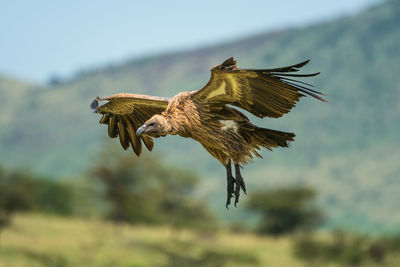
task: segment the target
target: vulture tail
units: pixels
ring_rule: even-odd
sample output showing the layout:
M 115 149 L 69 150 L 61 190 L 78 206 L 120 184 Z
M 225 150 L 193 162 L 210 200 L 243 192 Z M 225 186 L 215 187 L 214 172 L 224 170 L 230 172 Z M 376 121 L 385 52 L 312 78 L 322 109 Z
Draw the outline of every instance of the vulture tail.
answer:
M 270 150 L 275 147 L 288 147 L 289 145 L 288 141 L 289 142 L 294 140 L 295 134 L 291 133 L 274 130 L 264 128 L 260 128 L 255 126 L 255 128 L 252 137 L 252 142 L 253 144 L 258 146 L 262 146 Z

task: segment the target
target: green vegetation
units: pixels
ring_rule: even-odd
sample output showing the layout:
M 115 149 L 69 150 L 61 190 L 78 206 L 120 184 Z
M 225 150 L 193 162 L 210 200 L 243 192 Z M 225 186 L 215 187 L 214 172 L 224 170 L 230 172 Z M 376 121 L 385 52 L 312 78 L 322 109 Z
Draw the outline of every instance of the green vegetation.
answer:
M 46 86 L 34 86 L 0 77 L 0 148 L 0 162 L 9 166 L 20 167 L 29 166 L 35 171 L 57 179 L 79 175 L 91 162 L 92 158 L 107 142 L 107 134 L 104 125 L 97 125 L 99 117 L 90 112 L 89 105 L 95 96 L 104 96 L 123 91 L 156 95 L 170 96 L 181 91 L 200 88 L 209 78 L 209 68 L 232 56 L 236 57 L 241 67 L 262 68 L 292 64 L 308 58 L 313 59 L 305 71 L 321 71 L 321 75 L 310 81 L 320 90 L 328 94 L 330 104 L 320 103 L 308 98 L 299 103 L 293 112 L 278 120 L 268 119 L 257 122 L 262 126 L 296 133 L 296 140 L 289 149 L 263 153 L 264 158 L 246 166 L 243 175 L 247 183 L 249 196 L 257 188 L 270 188 L 274 186 L 291 184 L 311 186 L 319 191 L 319 205 L 328 211 L 328 227 L 342 227 L 363 232 L 400 232 L 400 215 L 398 211 L 400 178 L 400 151 L 398 137 L 400 130 L 399 88 L 400 78 L 396 71 L 400 69 L 400 6 L 397 1 L 391 0 L 373 7 L 355 16 L 342 18 L 305 27 L 265 34 L 196 50 L 137 59 L 99 69 L 79 73 L 66 83 L 59 79 Z M 176 137 L 166 137 L 155 142 L 154 151 L 164 156 L 170 164 L 178 166 L 190 166 L 204 178 L 195 194 L 201 199 L 207 200 L 220 217 L 228 221 L 241 221 L 247 218 L 243 202 L 236 211 L 228 213 L 224 209 L 225 171 L 201 146 L 193 141 Z M 119 147 L 118 140 L 111 140 L 113 147 Z
M 95 181 L 95 185 L 100 185 L 99 193 L 111 207 L 107 213 L 107 218 L 115 222 L 140 223 L 156 225 L 170 225 L 174 227 L 180 227 L 193 228 L 207 230 L 215 230 L 216 226 L 216 220 L 212 213 L 208 210 L 205 204 L 193 197 L 194 189 L 198 180 L 189 170 L 168 168 L 162 164 L 158 158 L 145 156 L 139 159 L 116 153 L 104 153 L 100 160 L 90 171 L 91 180 Z
M 60 217 L 45 215 L 26 214 L 16 216 L 13 225 L 5 230 L 2 237 L 0 248 L 0 266 L 14 267 L 59 266 L 177 266 L 266 266 L 275 267 L 286 266 L 297 267 L 324 266 L 328 267 L 351 266 L 375 267 L 379 266 L 396 267 L 400 261 L 400 256 L 398 252 L 398 240 L 365 238 L 359 241 L 350 235 L 342 236 L 346 241 L 339 244 L 337 237 L 320 234 L 309 239 L 309 243 L 288 237 L 274 238 L 247 233 L 240 233 L 218 232 L 213 234 L 187 230 L 178 230 L 167 227 L 117 225 L 95 219 L 90 220 L 77 218 Z M 377 250 L 376 246 L 382 242 L 388 246 L 384 251 L 385 255 L 381 262 L 377 261 Z
M 72 188 L 59 182 L 56 182 L 43 179 L 38 179 L 31 174 L 20 171 L 13 171 L 5 170 L 0 167 L 0 231 L 10 224 L 13 214 L 22 211 L 35 211 L 45 213 L 51 213 L 61 215 L 71 215 L 73 207 L 73 192 Z
M 61 181 L 54 181 L 33 175 L 28 172 L 0 169 L 0 228 L 8 225 L 14 213 L 20 211 L 35 211 L 41 213 L 49 213 L 59 215 L 71 215 L 83 217 L 103 217 L 117 223 L 160 225 L 168 225 L 175 228 L 189 228 L 211 232 L 217 229 L 217 221 L 213 213 L 208 209 L 207 202 L 202 202 L 193 196 L 193 191 L 199 179 L 190 172 L 183 169 L 176 169 L 164 166 L 156 157 L 133 158 L 119 153 L 109 152 L 100 154 L 96 164 L 89 170 L 87 178 L 76 178 L 73 183 L 65 183 Z
M 232 234 L 225 232 L 220 232 L 214 234 L 175 229 L 167 227 L 158 227 L 117 225 L 97 220 L 88 220 L 27 214 L 15 217 L 13 226 L 5 230 L 0 248 L 0 266 L 12 267 L 17 266 L 83 266 L 87 267 L 96 266 L 210 266 L 286 266 L 299 267 L 305 265 L 291 255 L 291 241 L 287 239 L 274 240 L 267 237 L 262 238 L 252 234 Z
M 371 266 L 375 265 L 384 266 L 398 266 L 400 254 L 400 240 L 399 236 L 374 238 L 355 234 L 345 233 L 341 231 L 335 231 L 328 237 L 323 238 L 307 235 L 301 235 L 294 243 L 294 249 L 295 255 L 311 264 L 320 265 L 324 265 L 328 262 L 335 262 L 342 265 L 355 266 Z
M 248 216 L 254 217 L 253 212 L 261 213 L 260 220 L 256 223 L 257 235 L 245 221 L 230 228 L 225 224 L 219 223 L 207 206 L 207 202 L 202 202 L 193 196 L 197 178 L 183 169 L 166 168 L 158 158 L 147 156 L 134 160 L 128 156 L 108 150 L 100 154 L 85 178 L 76 179 L 73 183 L 44 179 L 26 172 L 0 169 L 0 218 L 2 234 L 0 238 L 0 265 L 11 266 L 200 266 L 358 266 L 393 266 L 400 258 L 400 240 L 398 236 L 384 237 L 375 237 L 344 233 L 322 234 L 313 232 L 320 222 L 322 215 L 313 202 L 317 192 L 305 187 L 288 187 L 266 191 L 255 192 L 247 199 Z
M 312 202 L 316 195 L 315 191 L 308 188 L 281 188 L 270 191 L 255 192 L 251 195 L 247 203 L 248 209 L 261 213 L 262 216 L 259 223 L 258 230 L 260 233 L 278 236 L 295 232 L 301 230 L 312 230 L 322 223 L 322 216 L 320 211 L 314 207 Z
M 46 86 L 38 86 L 0 76 L 0 162 L 7 168 L 0 168 L 0 266 L 257 266 L 364 266 L 400 266 L 400 215 L 398 211 L 400 180 L 400 149 L 398 139 L 400 115 L 400 77 L 396 72 L 400 67 L 400 4 L 394 0 L 372 7 L 357 15 L 298 29 L 290 29 L 196 50 L 138 59 L 100 69 L 77 73 L 71 81 L 54 76 Z M 243 173 L 249 194 L 242 198 L 237 209 L 225 210 L 225 169 L 194 141 L 177 137 L 161 138 L 155 141 L 154 153 L 144 153 L 139 159 L 131 152 L 122 151 L 117 140 L 108 141 L 105 127 L 96 123 L 100 118 L 91 113 L 88 106 L 96 95 L 103 96 L 123 91 L 168 96 L 182 91 L 200 88 L 209 78 L 208 68 L 234 55 L 241 67 L 262 68 L 291 64 L 309 58 L 313 60 L 305 71 L 321 71 L 321 75 L 310 82 L 329 95 L 330 105 L 304 98 L 293 112 L 278 120 L 254 120 L 261 126 L 296 133 L 296 140 L 289 149 L 263 153 L 264 159 L 247 165 Z M 320 225 L 322 217 L 326 218 L 323 232 L 312 232 Z M 329 232 L 334 228 L 342 228 L 346 231 Z

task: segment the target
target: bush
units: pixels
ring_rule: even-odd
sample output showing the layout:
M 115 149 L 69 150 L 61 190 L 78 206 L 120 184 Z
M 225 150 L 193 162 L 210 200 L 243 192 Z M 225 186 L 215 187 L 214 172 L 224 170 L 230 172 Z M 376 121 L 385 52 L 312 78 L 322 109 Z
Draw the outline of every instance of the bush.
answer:
M 218 247 L 212 247 L 203 248 L 199 247 L 196 241 L 186 241 L 182 242 L 178 241 L 174 241 L 167 244 L 159 244 L 150 246 L 155 252 L 159 252 L 165 255 L 167 259 L 166 267 L 173 267 L 177 266 L 182 267 L 201 266 L 212 267 L 231 266 L 233 263 L 236 266 L 259 266 L 259 260 L 257 256 L 250 251 L 242 250 L 228 250 Z
M 9 172 L 1 168 L 0 169 L 0 228 L 7 226 L 10 222 L 12 214 L 18 211 L 30 209 L 32 208 L 34 203 L 32 194 L 30 193 L 30 189 L 33 183 L 31 179 L 24 174 L 17 172 Z
M 176 227 L 205 228 L 213 228 L 216 224 L 216 219 L 207 208 L 204 203 L 197 200 L 193 197 L 193 192 L 198 179 L 188 170 L 183 170 L 164 167 L 158 158 L 142 155 L 139 159 L 135 156 L 121 155 L 114 153 L 101 156 L 99 161 L 89 172 L 90 178 L 100 182 L 100 193 L 111 206 L 107 214 L 107 218 L 117 222 L 156 224 L 167 224 Z
M 10 223 L 11 217 L 15 212 L 22 211 L 31 211 L 33 210 L 41 212 L 61 214 L 66 215 L 72 213 L 72 192 L 71 188 L 65 185 L 36 177 L 27 172 L 5 170 L 0 167 L 0 227 L 5 226 Z
M 264 234 L 279 235 L 291 233 L 297 230 L 308 230 L 317 227 L 322 221 L 322 216 L 319 210 L 311 204 L 314 199 L 316 194 L 313 190 L 308 188 L 288 187 L 269 191 L 254 193 L 251 195 L 247 204 L 247 208 L 260 214 L 262 218 L 258 226 L 259 232 Z
M 373 238 L 361 235 L 345 233 L 341 231 L 333 231 L 329 239 L 318 239 L 309 235 L 304 235 L 296 239 L 294 243 L 294 252 L 297 257 L 305 261 L 332 262 L 354 266 L 368 263 L 383 264 L 389 256 L 399 256 L 400 242 L 400 237 L 390 237 Z M 387 266 L 391 266 L 389 262 Z
M 73 212 L 74 201 L 74 197 L 73 193 L 74 189 L 70 186 L 61 182 L 50 181 L 43 179 L 34 179 L 34 210 L 41 212 L 50 213 L 60 215 L 71 215 Z

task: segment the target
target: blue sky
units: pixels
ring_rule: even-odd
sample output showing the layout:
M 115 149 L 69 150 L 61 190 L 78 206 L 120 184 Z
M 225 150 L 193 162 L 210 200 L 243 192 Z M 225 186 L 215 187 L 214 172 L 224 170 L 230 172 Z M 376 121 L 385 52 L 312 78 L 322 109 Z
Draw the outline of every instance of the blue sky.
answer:
M 90 0 L 81 1 L 75 0 L 64 1 L 44 0 L 0 1 L 0 73 L 34 82 L 45 82 L 51 75 L 68 76 L 79 70 L 131 58 L 174 50 L 189 49 L 215 43 L 232 40 L 258 33 L 289 27 L 297 27 L 345 15 L 352 14 L 381 0 L 358 0 L 336 1 L 307 0 L 299 1 L 238 1 L 234 0 L 226 1 L 205 0 L 199 1 L 184 1 L 170 0 L 166 1 Z

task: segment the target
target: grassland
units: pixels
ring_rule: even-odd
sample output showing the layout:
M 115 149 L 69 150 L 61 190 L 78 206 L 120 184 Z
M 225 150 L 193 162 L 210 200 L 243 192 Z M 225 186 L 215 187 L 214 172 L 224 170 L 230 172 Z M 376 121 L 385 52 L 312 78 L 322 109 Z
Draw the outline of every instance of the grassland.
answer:
M 117 225 L 118 226 L 95 219 L 89 220 L 73 218 L 66 218 L 31 214 L 15 216 L 13 225 L 5 230 L 1 235 L 0 258 L 0 266 L 27 266 L 31 267 L 36 266 L 289 266 L 294 267 L 306 266 L 291 255 L 291 240 L 285 238 L 275 239 L 248 234 L 235 234 L 224 232 L 210 234 L 160 227 Z
M 116 225 L 96 219 L 70 218 L 33 214 L 25 214 L 16 216 L 12 225 L 3 232 L 0 237 L 0 267 L 6 267 L 27 266 L 31 267 L 40 266 L 181 266 L 286 266 L 294 267 L 309 266 L 326 266 L 330 267 L 341 266 L 333 263 L 304 263 L 293 256 L 293 239 L 288 237 L 280 238 L 264 237 L 249 233 L 235 233 L 224 231 L 213 233 L 197 232 L 161 227 Z M 399 258 L 390 258 L 383 264 L 379 266 L 399 266 Z M 319 238 L 327 238 L 323 234 Z M 377 266 L 364 264 L 361 266 Z

